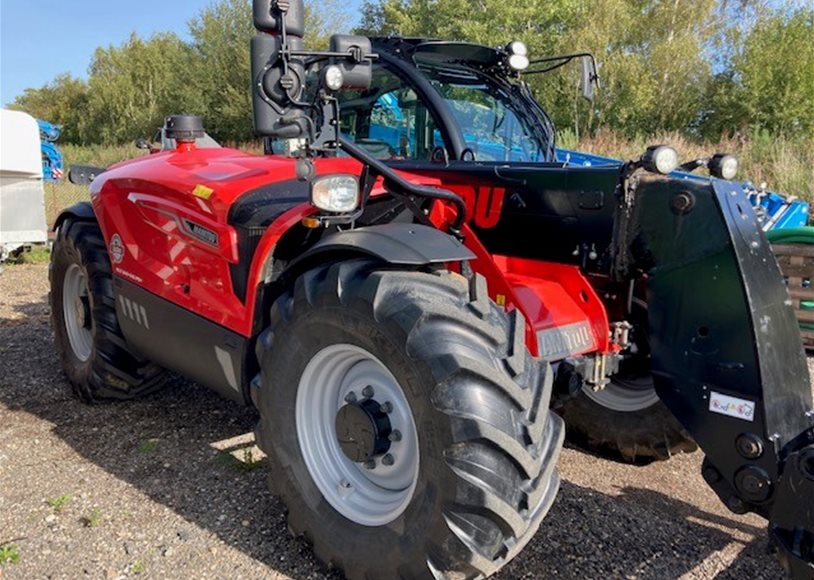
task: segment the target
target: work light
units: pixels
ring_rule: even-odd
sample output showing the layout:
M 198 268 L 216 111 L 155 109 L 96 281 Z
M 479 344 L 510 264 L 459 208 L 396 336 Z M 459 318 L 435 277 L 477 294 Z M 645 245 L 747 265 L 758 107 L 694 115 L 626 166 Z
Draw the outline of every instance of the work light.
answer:
M 335 213 L 346 213 L 354 211 L 359 206 L 359 183 L 357 177 L 352 175 L 330 175 L 316 178 L 311 183 L 310 197 L 312 205 L 323 211 Z
M 670 173 L 678 167 L 679 163 L 677 151 L 672 147 L 665 145 L 650 146 L 641 157 L 641 164 L 648 171 L 665 175 Z
M 517 41 L 513 41 L 506 46 L 506 51 L 508 55 L 508 59 L 507 59 L 509 67 L 517 71 L 525 70 L 530 65 L 529 61 L 527 47 L 523 42 Z
M 324 83 L 327 88 L 333 91 L 337 91 L 341 89 L 344 83 L 344 75 L 341 68 L 336 65 L 329 65 L 324 72 Z
M 731 180 L 735 178 L 738 172 L 739 164 L 737 157 L 731 154 L 716 154 L 708 161 L 708 168 L 711 174 L 715 177 L 727 180 Z

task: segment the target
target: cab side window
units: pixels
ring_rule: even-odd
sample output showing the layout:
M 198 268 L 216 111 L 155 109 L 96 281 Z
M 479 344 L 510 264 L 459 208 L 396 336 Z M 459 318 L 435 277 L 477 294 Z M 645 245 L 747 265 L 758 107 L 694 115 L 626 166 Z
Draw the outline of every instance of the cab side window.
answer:
M 396 75 L 380 64 L 374 64 L 373 82 L 370 89 L 359 91 L 347 91 L 339 94 L 341 107 L 340 128 L 343 135 L 365 149 L 376 158 L 383 159 L 429 160 L 433 150 L 445 146 L 440 132 L 429 110 L 412 88 Z

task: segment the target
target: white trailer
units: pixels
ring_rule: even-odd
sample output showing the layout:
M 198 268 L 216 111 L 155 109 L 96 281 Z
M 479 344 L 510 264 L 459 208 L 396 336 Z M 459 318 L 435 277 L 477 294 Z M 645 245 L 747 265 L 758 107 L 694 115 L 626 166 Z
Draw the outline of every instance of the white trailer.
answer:
M 16 252 L 28 245 L 47 242 L 47 231 L 43 183 L 40 136 L 39 128 L 34 118 L 27 114 L 15 111 L 0 110 L 0 263 Z

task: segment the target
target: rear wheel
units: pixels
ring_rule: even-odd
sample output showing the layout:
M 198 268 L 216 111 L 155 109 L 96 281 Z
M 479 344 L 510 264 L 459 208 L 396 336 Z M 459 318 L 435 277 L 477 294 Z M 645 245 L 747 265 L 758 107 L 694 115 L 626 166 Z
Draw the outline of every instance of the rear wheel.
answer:
M 289 508 L 289 528 L 311 540 L 318 558 L 352 578 L 475 578 L 490 575 L 514 557 L 535 533 L 554 498 L 559 482 L 554 466 L 564 437 L 561 419 L 547 411 L 552 384 L 550 367 L 529 357 L 524 344 L 524 321 L 516 314 L 508 316 L 488 299 L 482 277 L 469 283 L 458 274 L 383 270 L 366 261 L 350 261 L 314 269 L 298 279 L 295 289 L 279 298 L 272 309 L 272 325 L 257 341 L 263 383 L 255 397 L 261 416 L 257 439 L 271 460 L 271 488 Z
M 63 369 L 75 393 L 83 400 L 89 403 L 105 399 L 128 399 L 151 392 L 161 387 L 165 374 L 160 367 L 139 358 L 128 350 L 117 320 L 111 267 L 100 229 L 96 223 L 67 219 L 60 227 L 52 251 L 49 275 L 51 284 L 50 299 L 52 325 Z
M 576 443 L 600 454 L 633 462 L 639 461 L 664 460 L 678 453 L 695 451 L 697 446 L 688 433 L 679 423 L 657 395 L 650 370 L 649 351 L 646 333 L 636 330 L 646 328 L 647 320 L 647 311 L 645 302 L 634 298 L 632 318 L 634 323 L 632 338 L 637 351 L 634 357 L 623 362 L 619 373 L 611 377 L 611 382 L 601 390 L 595 391 L 587 384 L 578 396 L 566 402 L 563 411 L 570 439 Z

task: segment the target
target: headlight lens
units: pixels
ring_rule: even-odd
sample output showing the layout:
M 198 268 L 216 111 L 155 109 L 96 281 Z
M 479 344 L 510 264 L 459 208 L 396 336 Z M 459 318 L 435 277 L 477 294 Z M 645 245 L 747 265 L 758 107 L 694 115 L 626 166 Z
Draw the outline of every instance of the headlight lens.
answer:
M 679 166 L 678 153 L 673 147 L 663 145 L 649 147 L 641 158 L 642 166 L 649 171 L 666 175 L 674 171 Z
M 526 46 L 523 42 L 519 41 L 512 41 L 507 47 L 508 53 L 524 56 L 528 56 L 528 51 Z
M 715 177 L 727 180 L 731 180 L 735 178 L 738 172 L 739 164 L 737 157 L 730 154 L 716 154 L 709 160 L 708 167 L 711 174 Z
M 507 61 L 510 68 L 517 71 L 525 70 L 529 66 L 530 62 L 528 56 L 528 51 L 526 46 L 523 42 L 517 41 L 513 41 L 508 44 L 505 49 L 508 56 Z
M 345 213 L 354 211 L 359 206 L 359 185 L 357 177 L 352 175 L 332 175 L 315 178 L 311 183 L 311 203 L 320 210 L 335 213 Z
M 331 65 L 326 68 L 324 73 L 325 85 L 329 89 L 333 91 L 339 91 L 342 87 L 344 83 L 344 75 L 341 68 L 336 65 Z
M 508 64 L 513 70 L 520 71 L 524 70 L 528 68 L 530 63 L 528 57 L 524 55 L 514 54 L 508 57 Z

